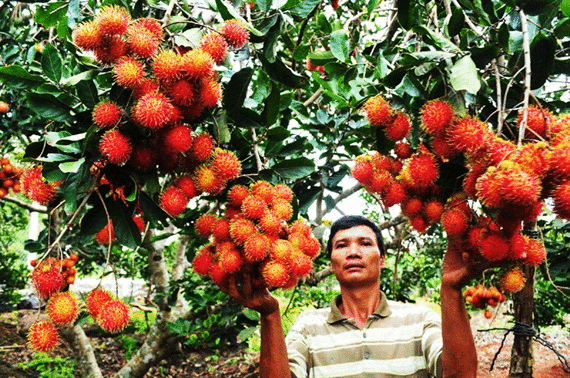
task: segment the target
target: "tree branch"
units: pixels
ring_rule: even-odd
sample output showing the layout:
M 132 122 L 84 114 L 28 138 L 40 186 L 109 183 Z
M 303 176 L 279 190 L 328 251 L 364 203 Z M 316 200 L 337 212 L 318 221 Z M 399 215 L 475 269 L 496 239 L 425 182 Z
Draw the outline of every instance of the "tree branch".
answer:
M 522 121 L 519 127 L 519 130 L 517 146 L 520 147 L 524 138 L 528 117 L 528 111 L 531 82 L 531 67 L 530 44 L 530 40 L 528 28 L 527 18 L 523 10 L 519 8 L 519 14 L 521 22 L 521 27 L 523 35 L 523 49 L 525 65 L 524 99 L 523 102 L 523 116 Z
M 46 206 L 40 205 L 36 203 L 29 204 L 20 200 L 19 199 L 6 196 L 7 197 L 0 198 L 2 200 L 13 203 L 19 206 L 32 212 L 35 212 L 47 214 L 48 213 L 48 209 Z
M 103 378 L 103 375 L 98 364 L 92 345 L 81 326 L 77 325 L 71 326 L 61 328 L 61 334 L 71 346 L 75 354 L 79 372 L 82 378 Z
M 347 189 L 334 199 L 334 204 L 333 209 L 339 203 L 343 200 L 360 190 L 363 186 L 361 184 L 357 184 L 352 187 Z M 317 218 L 322 220 L 324 217 L 328 212 L 326 208 L 319 213 L 317 213 Z

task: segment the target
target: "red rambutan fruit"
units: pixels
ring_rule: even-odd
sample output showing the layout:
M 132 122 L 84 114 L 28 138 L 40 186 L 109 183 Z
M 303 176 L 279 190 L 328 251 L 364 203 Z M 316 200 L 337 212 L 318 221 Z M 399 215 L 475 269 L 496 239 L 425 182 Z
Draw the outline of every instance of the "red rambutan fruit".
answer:
M 400 182 L 394 181 L 388 185 L 385 192 L 381 194 L 382 201 L 386 207 L 390 207 L 403 202 L 407 199 L 407 194 L 406 190 Z
M 552 114 L 548 109 L 539 107 L 531 104 L 528 108 L 527 124 L 525 130 L 525 137 L 532 139 L 542 139 L 546 138 L 547 131 L 554 122 L 554 118 Z M 520 129 L 523 120 L 524 112 L 522 109 L 519 113 L 517 120 L 517 125 Z
M 241 210 L 240 207 L 233 206 L 231 205 L 227 205 L 225 211 L 225 215 L 227 218 L 231 220 L 235 216 L 239 214 L 240 214 Z
M 289 233 L 293 234 L 294 233 L 298 233 L 304 236 L 309 237 L 311 236 L 311 228 L 309 224 L 304 220 L 303 219 L 299 219 L 292 223 L 289 228 Z
M 468 231 L 467 240 L 469 248 L 470 248 L 474 250 L 478 250 L 479 248 L 479 242 L 485 230 L 483 227 L 479 226 L 473 226 L 475 227 L 471 227 Z
M 417 232 L 422 233 L 426 231 L 430 224 L 422 215 L 415 215 L 410 219 L 410 223 L 411 225 Z
M 40 166 L 36 166 L 26 170 L 21 174 L 20 179 L 21 187 L 21 191 L 23 194 L 27 195 L 31 187 L 37 182 L 43 182 L 42 167 Z
M 119 165 L 128 161 L 132 152 L 132 147 L 130 139 L 118 130 L 114 129 L 106 132 L 102 137 L 99 143 L 99 150 L 105 159 L 106 159 L 111 163 Z
M 176 217 L 183 213 L 187 207 L 188 201 L 187 197 L 181 189 L 175 186 L 170 186 L 161 193 L 160 198 L 160 207 L 165 211 L 172 216 Z
M 219 193 L 223 188 L 225 181 L 218 177 L 217 173 L 214 168 L 209 165 L 204 164 L 197 168 L 194 174 L 196 186 L 199 190 L 213 194 Z
M 410 218 L 420 213 L 423 207 L 423 203 L 422 202 L 419 198 L 413 197 L 412 197 L 402 204 L 402 210 L 403 214 Z
M 430 154 L 418 154 L 412 156 L 407 162 L 407 168 L 409 171 L 410 175 L 415 187 L 420 188 L 426 188 L 434 184 L 439 176 L 439 171 L 436 159 Z
M 388 156 L 383 155 L 377 152 L 370 157 L 361 156 L 363 157 L 357 157 L 355 161 L 362 159 L 370 159 L 372 163 L 374 171 L 380 171 L 384 170 L 388 171 L 392 173 L 394 168 L 394 160 Z
M 101 44 L 95 48 L 94 52 L 96 60 L 100 63 L 104 65 L 111 65 L 116 63 L 122 58 L 126 56 L 127 52 L 127 48 L 125 39 L 121 36 L 117 35 L 113 35 L 109 36 L 105 36 L 103 39 Z
M 246 44 L 249 39 L 249 32 L 241 22 L 237 20 L 233 19 L 225 22 L 221 29 L 221 33 L 226 40 L 229 45 L 237 49 L 241 48 Z
M 393 179 L 392 175 L 388 171 L 382 170 L 374 173 L 371 180 L 364 186 L 366 190 L 371 193 L 383 193 L 388 187 L 392 183 Z
M 354 166 L 351 171 L 352 176 L 361 184 L 366 185 L 372 180 L 374 173 L 374 168 L 371 159 L 368 157 L 362 156 L 356 158 Z
M 510 241 L 505 236 L 498 232 L 492 232 L 490 231 L 482 233 L 478 242 L 479 251 L 484 258 L 490 261 L 496 261 L 505 259 L 509 257 L 510 249 Z
M 487 169 L 487 164 L 484 162 L 480 162 L 471 167 L 468 173 L 465 177 L 463 183 L 463 187 L 466 194 L 471 198 L 476 199 L 477 195 L 477 191 L 476 186 L 477 181 L 482 174 L 484 174 Z
M 185 79 L 181 79 L 172 84 L 169 88 L 168 92 L 172 102 L 178 105 L 187 106 L 191 104 L 194 100 L 195 95 L 194 93 L 195 89 L 194 85 L 189 81 Z
M 554 213 L 559 217 L 563 219 L 570 220 L 570 180 L 559 185 L 555 188 L 553 192 L 554 206 Z
M 222 96 L 221 84 L 215 80 L 207 77 L 201 80 L 200 85 L 199 96 L 200 100 L 204 106 L 209 107 L 213 107 L 217 105 Z
M 433 222 L 439 222 L 444 211 L 444 206 L 441 202 L 437 201 L 433 200 L 435 201 L 430 201 L 426 203 L 424 209 L 424 213 L 428 220 L 432 221 Z
M 502 175 L 497 171 L 495 167 L 491 167 L 477 179 L 476 184 L 477 196 L 485 206 L 492 208 L 498 208 L 502 206 L 503 200 L 501 193 L 502 181 Z
M 555 180 L 566 181 L 570 179 L 570 142 L 562 143 L 557 145 L 552 148 L 548 158 L 549 173 Z
M 214 62 L 213 58 L 206 52 L 200 48 L 196 48 L 187 52 L 183 56 L 183 66 L 187 76 L 194 79 L 199 79 L 207 77 L 212 73 Z
M 215 215 L 209 214 L 204 214 L 197 219 L 195 225 L 195 229 L 198 234 L 204 237 L 209 237 L 212 233 L 214 223 L 219 219 Z
M 452 106 L 446 101 L 440 99 L 436 99 L 428 102 L 424 105 L 421 111 L 421 125 L 428 133 L 433 135 L 440 134 L 451 124 L 454 116 L 454 112 Z
M 140 98 L 136 103 L 132 111 L 132 119 L 140 126 L 156 130 L 161 128 L 171 122 L 174 112 L 174 108 L 166 96 L 161 93 L 148 93 Z
M 530 206 L 537 202 L 542 189 L 540 180 L 534 175 L 530 174 L 515 166 L 513 168 L 502 170 L 503 179 L 502 177 L 501 195 L 503 196 L 504 200 L 515 206 Z
M 209 54 L 214 60 L 217 64 L 221 64 L 225 58 L 227 53 L 228 44 L 223 36 L 217 33 L 210 33 L 202 38 L 200 42 L 200 48 Z
M 438 135 L 433 135 L 431 142 L 433 153 L 443 159 L 450 159 L 459 154 L 459 152 L 454 146 L 449 143 L 444 134 Z
M 132 167 L 141 172 L 147 172 L 156 166 L 156 156 L 153 148 L 144 144 L 139 144 L 134 147 L 130 156 L 129 163 Z
M 303 250 L 307 241 L 308 237 L 300 233 L 289 233 L 287 240 L 290 242 L 294 249 L 296 249 Z
M 245 243 L 247 239 L 253 235 L 258 233 L 257 229 L 255 225 L 251 220 L 242 218 L 234 217 L 230 222 L 230 234 L 232 239 L 236 244 L 241 245 Z
M 211 265 L 210 267 L 209 276 L 219 287 L 225 286 L 227 284 L 227 280 L 229 275 L 222 269 L 219 263 L 219 261 L 214 261 Z
M 129 29 L 129 33 L 126 41 L 128 50 L 139 57 L 147 60 L 157 54 L 159 41 L 151 31 L 139 24 L 134 23 Z
M 271 244 L 270 251 L 271 259 L 279 261 L 288 261 L 290 256 L 293 252 L 295 248 L 289 240 L 277 239 Z
M 291 273 L 293 277 L 298 278 L 306 276 L 311 272 L 313 266 L 312 261 L 310 257 L 304 254 L 297 252 L 293 252 L 290 256 L 288 260 L 288 265 L 290 269 Z
M 206 133 L 202 133 L 194 137 L 190 153 L 196 160 L 201 161 L 208 159 L 211 155 L 214 149 L 213 141 L 210 135 Z
M 60 341 L 58 332 L 56 326 L 52 322 L 48 321 L 37 321 L 30 326 L 28 333 L 28 343 L 31 348 L 36 351 L 41 352 L 47 352 L 52 350 L 58 345 Z
M 79 304 L 75 295 L 68 291 L 66 292 L 60 292 L 51 296 L 46 309 L 52 322 L 58 325 L 63 326 L 74 322 L 78 315 L 79 311 Z
M 249 189 L 246 186 L 242 185 L 236 185 L 232 186 L 228 193 L 228 199 L 231 205 L 233 206 L 237 206 L 241 207 L 242 204 L 244 199 L 250 195 Z
M 373 126 L 384 126 L 391 120 L 392 114 L 392 110 L 389 103 L 380 95 L 369 98 L 364 105 L 363 109 L 369 122 Z
M 460 237 L 467 231 L 469 226 L 468 222 L 468 218 L 466 214 L 462 211 L 457 209 L 449 209 L 444 212 L 441 217 L 441 223 L 446 232 L 449 237 Z
M 159 20 L 152 18 L 139 18 L 133 21 L 133 26 L 138 28 L 141 27 L 146 29 L 151 32 L 153 36 L 157 41 L 161 41 L 163 38 L 163 31 L 162 26 Z
M 121 118 L 123 111 L 118 105 L 111 101 L 104 101 L 97 104 L 94 108 L 92 113 L 92 117 L 94 122 L 99 128 L 104 129 L 108 129 L 112 128 L 117 125 Z
M 200 193 L 198 189 L 196 187 L 193 178 L 189 176 L 183 176 L 176 179 L 173 184 L 177 187 L 181 189 L 184 193 L 187 199 L 189 200 L 199 195 Z
M 519 231 L 512 234 L 509 240 L 510 246 L 509 259 L 513 260 L 517 260 L 522 259 L 526 257 L 526 251 L 529 238 L 523 235 Z
M 503 274 L 500 280 L 500 286 L 502 291 L 508 293 L 515 293 L 521 291 L 525 284 L 525 279 L 522 273 L 517 267 L 511 269 Z
M 260 234 L 256 232 L 250 236 L 246 239 L 243 247 L 244 255 L 245 260 L 250 263 L 255 262 L 261 261 L 266 258 L 269 253 L 271 245 L 266 235 Z
M 545 177 L 549 169 L 549 163 L 547 155 L 549 151 L 547 143 L 543 142 L 535 142 L 531 143 L 527 143 L 517 150 L 512 159 L 516 163 L 525 171 L 531 174 L 533 174 L 542 179 Z
M 394 141 L 398 141 L 403 139 L 408 136 L 411 129 L 411 124 L 410 120 L 408 116 L 402 112 L 397 112 L 395 116 L 386 126 L 385 130 L 387 137 Z
M 211 266 L 214 261 L 214 254 L 213 256 L 211 245 L 208 245 L 203 248 L 197 253 L 192 262 L 192 267 L 195 272 L 201 276 L 204 277 L 208 276 Z
M 125 8 L 113 5 L 111 5 L 102 7 L 100 13 L 95 17 L 95 21 L 98 25 L 102 33 L 106 35 L 119 34 L 123 34 L 127 31 L 130 19 L 130 15 Z
M 447 132 L 448 140 L 457 149 L 461 152 L 468 154 L 473 155 L 485 148 L 491 139 L 491 134 L 484 123 L 476 118 L 468 117 L 463 117 L 454 122 Z
M 212 236 L 213 234 L 215 242 L 219 242 L 230 239 L 230 223 L 228 219 L 224 217 L 219 219 L 213 224 L 212 229 Z
M 101 328 L 106 331 L 112 333 L 116 333 L 122 331 L 126 326 L 130 320 L 130 308 L 127 304 L 120 300 L 112 299 L 104 305 L 99 313 L 97 320 Z
M 27 197 L 43 205 L 47 205 L 52 202 L 56 194 L 56 189 L 59 183 L 50 183 L 42 181 L 35 181 L 30 184 L 27 193 Z
M 140 81 L 134 89 L 132 94 L 135 99 L 139 99 L 145 95 L 153 93 L 153 94 L 158 92 L 160 88 L 160 84 L 156 79 L 144 77 Z
M 134 89 L 140 82 L 144 75 L 144 69 L 142 63 L 132 57 L 126 56 L 119 59 L 116 63 L 113 69 L 113 75 L 115 80 L 118 84 L 122 86 L 130 89 Z
M 103 245 L 108 244 L 117 239 L 116 238 L 116 237 L 112 220 L 110 220 L 108 224 L 95 234 L 95 239 L 98 243 Z
M 196 120 L 200 118 L 204 114 L 204 110 L 205 106 L 199 101 L 194 101 L 193 103 L 188 106 L 187 105 L 184 109 L 184 115 L 187 119 L 192 120 Z
M 290 271 L 286 263 L 280 261 L 270 260 L 262 265 L 261 272 L 262 276 L 266 284 L 271 287 L 284 287 L 289 281 L 291 277 Z
M 413 152 L 413 151 L 409 143 L 405 142 L 397 142 L 394 148 L 394 152 L 399 159 L 406 159 L 412 156 Z
M 76 26 L 72 33 L 72 37 L 75 44 L 82 49 L 87 50 L 93 50 L 102 44 L 103 36 L 99 28 L 98 24 L 94 21 L 90 21 L 83 23 Z
M 276 184 L 274 188 L 276 196 L 290 202 L 292 201 L 294 194 L 290 187 L 284 184 Z
M 47 259 L 43 261 L 32 271 L 31 278 L 32 283 L 39 297 L 43 299 L 48 299 L 62 288 L 64 284 L 64 280 L 59 267 L 50 259 Z
M 274 214 L 270 211 L 266 211 L 263 215 L 259 220 L 259 226 L 264 233 L 270 235 L 278 235 L 281 229 L 281 220 Z
M 236 178 L 241 172 L 241 163 L 234 153 L 227 150 L 217 149 L 212 161 L 212 165 L 218 176 L 223 180 L 228 180 Z
M 231 249 L 219 255 L 219 265 L 226 273 L 231 274 L 237 273 L 243 265 L 243 260 L 238 250 L 236 249 Z
M 182 56 L 171 50 L 164 50 L 157 54 L 154 59 L 152 65 L 152 71 L 155 77 L 162 82 L 172 82 L 178 79 L 182 76 L 184 68 L 184 62 Z
M 188 151 L 191 147 L 193 138 L 191 133 L 192 131 L 190 127 L 186 125 L 177 125 L 165 132 L 163 142 L 165 147 L 173 153 L 182 153 Z
M 132 217 L 132 219 L 133 221 L 137 227 L 137 228 L 141 234 L 145 231 L 146 226 L 143 219 L 140 215 L 136 215 Z
M 250 192 L 254 195 L 260 198 L 267 204 L 271 204 L 276 195 L 275 190 L 273 186 L 268 182 L 263 180 L 260 180 L 250 185 Z
M 272 213 L 280 219 L 286 221 L 290 219 L 293 213 L 293 208 L 290 202 L 283 199 L 275 199 L 271 205 L 271 209 Z
M 301 249 L 303 253 L 311 258 L 314 258 L 319 255 L 319 254 L 321 250 L 321 245 L 318 240 L 314 237 L 310 236 L 309 237 L 305 237 L 305 239 Z
M 494 137 L 488 145 L 487 150 L 487 157 L 489 161 L 489 165 L 499 165 L 502 161 L 511 157 L 513 152 L 516 150 L 516 146 L 513 142 L 504 140 L 504 139 L 498 137 Z
M 268 209 L 266 202 L 261 198 L 257 196 L 253 195 L 249 195 L 249 196 L 245 198 L 241 206 L 241 210 L 245 217 L 249 219 L 257 219 L 261 218 Z
M 530 238 L 532 239 L 528 239 L 526 253 L 526 257 L 524 260 L 524 264 L 531 266 L 538 266 L 542 264 L 545 260 L 546 256 L 546 251 L 543 243 L 538 240 Z
M 98 287 L 89 292 L 85 299 L 86 309 L 93 319 L 97 319 L 100 313 L 103 308 L 109 301 L 114 300 L 114 296 L 110 292 L 99 287 Z

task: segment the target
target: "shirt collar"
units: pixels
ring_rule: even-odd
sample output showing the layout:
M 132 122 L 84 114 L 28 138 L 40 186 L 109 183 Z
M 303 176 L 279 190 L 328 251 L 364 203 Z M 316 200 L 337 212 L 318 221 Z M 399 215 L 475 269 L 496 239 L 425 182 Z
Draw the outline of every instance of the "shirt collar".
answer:
M 334 298 L 332 302 L 331 302 L 329 315 L 327 319 L 327 323 L 331 324 L 345 320 L 346 318 L 340 311 L 338 307 L 342 301 L 342 297 L 343 296 L 339 295 Z M 392 314 L 385 294 L 380 290 L 380 301 L 376 309 L 373 314 L 377 317 L 386 317 Z

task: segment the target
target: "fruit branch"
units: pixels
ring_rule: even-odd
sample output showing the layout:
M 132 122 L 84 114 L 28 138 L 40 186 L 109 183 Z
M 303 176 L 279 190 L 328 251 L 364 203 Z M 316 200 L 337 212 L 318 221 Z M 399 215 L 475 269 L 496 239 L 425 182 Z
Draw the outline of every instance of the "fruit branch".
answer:
M 335 205 L 334 207 L 343 200 L 360 190 L 363 186 L 361 184 L 357 184 L 352 187 L 345 190 L 333 200 Z M 317 213 L 317 219 L 322 220 L 322 218 L 328 213 L 327 209 L 316 212 Z
M 1 199 L 15 204 L 22 208 L 29 210 L 31 212 L 36 212 L 46 214 L 48 213 L 48 210 L 46 206 L 31 204 L 26 203 L 18 199 L 6 196 L 6 197 L 1 198 Z
M 77 358 L 78 369 L 82 377 L 91 378 L 103 378 L 103 375 L 98 364 L 92 345 L 89 339 L 82 328 L 78 324 L 73 326 L 68 326 L 61 329 L 62 334 L 76 354 Z
M 307 107 L 313 103 L 319 98 L 322 93 L 322 88 L 319 88 L 312 96 L 303 103 L 304 106 Z
M 495 79 L 497 95 L 497 101 L 496 99 L 497 106 L 498 118 L 497 131 L 497 135 L 502 135 L 502 129 L 504 120 L 503 119 L 503 113 L 504 109 L 502 106 L 502 97 L 501 78 L 499 69 L 497 59 L 493 59 L 493 67 L 495 75 Z
M 255 130 L 252 126 L 250 129 L 252 136 L 253 148 L 253 152 L 255 157 L 257 170 L 259 172 L 263 169 L 263 165 L 259 152 L 259 141 L 256 134 Z
M 519 8 L 519 14 L 521 23 L 521 27 L 523 35 L 523 47 L 525 75 L 524 90 L 523 115 L 522 121 L 519 128 L 518 142 L 517 144 L 519 148 L 522 144 L 522 141 L 524 137 L 528 118 L 528 110 L 530 93 L 531 83 L 531 67 L 530 44 L 530 39 L 529 35 L 527 18 L 523 10 Z

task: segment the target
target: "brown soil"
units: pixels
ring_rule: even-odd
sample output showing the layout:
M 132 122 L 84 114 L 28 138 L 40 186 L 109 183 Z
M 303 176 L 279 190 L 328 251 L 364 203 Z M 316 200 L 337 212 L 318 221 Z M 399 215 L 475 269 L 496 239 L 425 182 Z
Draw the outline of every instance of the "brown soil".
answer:
M 223 351 L 183 347 L 183 349 L 168 361 L 163 361 L 147 373 L 146 377 L 206 378 L 246 378 L 258 376 L 258 356 L 246 353 L 243 349 L 227 350 Z M 21 311 L 19 314 L 0 314 L 0 378 L 11 378 L 38 377 L 39 372 L 34 369 L 24 369 L 17 367 L 19 363 L 31 361 L 35 353 L 27 347 L 25 333 L 18 329 L 21 323 L 15 320 L 22 317 Z M 493 359 L 498 350 L 505 331 L 481 332 L 476 330 L 503 326 L 485 319 L 479 314 L 474 314 L 472 321 L 478 353 L 479 365 L 478 377 L 487 378 L 487 377 L 500 378 L 508 376 L 511 348 L 513 340 L 512 333 L 508 336 L 502 349 L 495 362 L 493 370 L 489 371 Z M 109 377 L 125 364 L 125 352 L 115 337 L 109 335 L 91 336 L 104 377 Z M 534 378 L 570 378 L 570 373 L 565 373 L 555 353 L 535 342 L 534 347 Z M 542 335 L 548 341 L 570 362 L 570 339 L 567 331 L 554 330 Z M 64 343 L 49 355 L 53 357 L 62 357 L 66 359 L 73 359 L 73 354 L 69 346 Z

